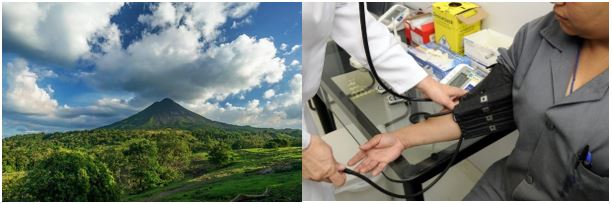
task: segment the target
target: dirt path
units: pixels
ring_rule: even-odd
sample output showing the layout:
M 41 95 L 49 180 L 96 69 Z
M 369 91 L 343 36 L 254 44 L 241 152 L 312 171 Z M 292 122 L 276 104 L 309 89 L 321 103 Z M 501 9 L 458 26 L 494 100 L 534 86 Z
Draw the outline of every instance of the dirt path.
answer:
M 138 200 L 136 201 L 149 202 L 157 202 L 161 201 L 161 199 L 167 196 L 190 190 L 206 184 L 206 182 L 204 181 L 195 181 L 197 182 L 193 183 L 177 188 L 167 191 L 162 192 L 149 197 Z

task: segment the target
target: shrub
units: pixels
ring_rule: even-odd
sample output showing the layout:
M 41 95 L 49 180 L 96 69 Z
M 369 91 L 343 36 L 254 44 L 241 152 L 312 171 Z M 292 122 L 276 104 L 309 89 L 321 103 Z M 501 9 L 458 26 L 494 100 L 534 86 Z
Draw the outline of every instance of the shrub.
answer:
M 60 150 L 41 162 L 30 172 L 24 177 L 23 191 L 36 201 L 117 201 L 119 198 L 119 190 L 111 173 L 104 164 L 83 153 L 79 152 L 64 150 Z
M 231 158 L 231 150 L 228 145 L 227 145 L 223 143 L 219 143 L 218 145 L 212 147 L 210 151 L 209 152 L 209 161 L 214 164 L 218 166 L 222 166 L 228 164 Z

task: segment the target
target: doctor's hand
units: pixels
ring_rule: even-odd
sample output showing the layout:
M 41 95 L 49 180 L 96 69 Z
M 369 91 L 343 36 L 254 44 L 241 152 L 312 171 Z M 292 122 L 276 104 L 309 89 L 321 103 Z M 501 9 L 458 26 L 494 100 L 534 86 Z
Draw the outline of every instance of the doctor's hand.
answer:
M 378 135 L 377 135 L 364 144 L 359 147 L 360 151 L 354 155 L 348 163 L 348 166 L 352 166 L 361 161 L 361 162 L 358 166 L 354 168 L 356 172 L 365 173 L 372 171 L 372 175 L 377 176 L 383 171 L 387 164 L 393 161 L 399 157 L 401 153 L 407 146 L 401 143 L 400 139 L 390 133 L 383 133 Z
M 312 135 L 310 145 L 302 152 L 302 178 L 318 181 L 324 181 L 333 183 L 337 187 L 344 185 L 347 176 L 342 171 L 345 167 L 336 161 L 332 153 L 331 147 L 318 136 Z
M 457 103 L 456 100 L 468 92 L 463 89 L 443 84 L 439 83 L 430 76 L 428 76 L 417 84 L 417 88 L 435 102 L 451 110 L 452 110 Z

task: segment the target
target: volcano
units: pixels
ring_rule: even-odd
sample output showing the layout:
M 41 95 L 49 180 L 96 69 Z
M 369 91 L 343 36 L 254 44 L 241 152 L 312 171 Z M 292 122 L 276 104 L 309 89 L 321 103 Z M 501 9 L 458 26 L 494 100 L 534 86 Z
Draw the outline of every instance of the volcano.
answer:
M 99 128 L 102 129 L 161 129 L 165 128 L 186 129 L 190 129 L 214 127 L 225 129 L 240 129 L 246 126 L 238 126 L 211 120 L 206 118 L 183 107 L 168 97 L 164 99 L 154 103 L 143 110 L 125 119 Z

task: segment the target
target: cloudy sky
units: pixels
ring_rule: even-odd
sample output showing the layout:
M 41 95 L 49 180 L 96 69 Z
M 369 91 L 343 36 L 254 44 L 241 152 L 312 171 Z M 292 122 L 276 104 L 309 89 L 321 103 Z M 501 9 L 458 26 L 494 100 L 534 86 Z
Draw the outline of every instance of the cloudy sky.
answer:
M 2 86 L 2 131 L 3 137 L 24 133 L 62 131 L 94 128 L 115 122 L 139 111 L 154 102 L 169 97 L 185 107 L 210 119 L 235 124 L 279 128 L 301 128 L 301 3 L 184 3 L 179 4 L 119 3 L 3 3 L 2 12 Z

